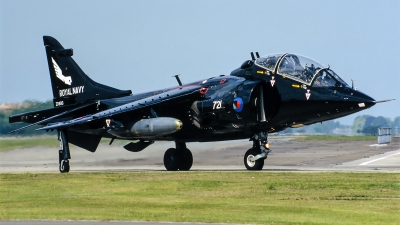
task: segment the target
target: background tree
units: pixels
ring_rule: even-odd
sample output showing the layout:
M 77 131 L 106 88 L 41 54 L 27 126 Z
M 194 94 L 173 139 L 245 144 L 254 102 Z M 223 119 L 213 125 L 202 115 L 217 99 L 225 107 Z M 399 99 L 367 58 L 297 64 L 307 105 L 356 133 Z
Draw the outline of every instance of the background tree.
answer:
M 36 100 L 27 100 L 22 103 L 18 104 L 14 104 L 14 106 L 9 108 L 0 110 L 0 134 L 4 134 L 27 125 L 27 123 L 19 123 L 9 124 L 9 116 L 21 113 L 51 108 L 53 107 L 53 101 L 49 100 L 45 102 L 41 102 Z M 45 133 L 42 131 L 35 131 L 39 126 L 34 126 L 29 128 L 15 133 L 17 135 L 38 135 Z

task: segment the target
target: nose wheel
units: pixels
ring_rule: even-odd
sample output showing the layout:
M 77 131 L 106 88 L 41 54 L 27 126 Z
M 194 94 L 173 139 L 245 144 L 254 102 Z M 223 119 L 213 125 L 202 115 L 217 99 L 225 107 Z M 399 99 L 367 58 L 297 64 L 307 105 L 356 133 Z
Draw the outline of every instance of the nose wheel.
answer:
M 186 171 L 190 170 L 191 167 L 193 163 L 193 158 L 192 154 L 190 150 L 186 148 L 186 143 L 176 142 L 176 148 L 171 148 L 166 151 L 164 155 L 164 164 L 165 168 L 169 171 L 178 171 L 176 170 Z
M 257 150 L 252 148 L 253 149 L 250 149 L 245 153 L 244 160 L 245 167 L 249 170 L 262 170 L 262 169 L 264 165 L 264 160 L 266 160 L 262 158 L 254 161 L 252 161 L 259 153 Z
M 267 140 L 268 134 L 269 133 L 263 132 L 259 132 L 254 135 L 250 140 L 254 141 L 253 142 L 253 147 L 246 152 L 244 156 L 244 163 L 247 170 L 262 170 L 262 169 L 264 165 L 264 161 L 267 157 L 269 153 L 271 151 L 269 148 L 269 144 Z

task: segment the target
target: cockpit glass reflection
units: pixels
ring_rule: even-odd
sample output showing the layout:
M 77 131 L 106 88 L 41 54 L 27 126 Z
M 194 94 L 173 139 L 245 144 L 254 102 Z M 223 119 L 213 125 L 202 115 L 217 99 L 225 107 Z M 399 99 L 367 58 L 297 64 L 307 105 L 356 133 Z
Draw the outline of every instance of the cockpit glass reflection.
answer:
M 305 84 L 310 85 L 313 81 L 313 86 L 326 87 L 334 86 L 343 87 L 349 85 L 341 79 L 335 72 L 312 59 L 300 55 L 292 54 L 271 54 L 273 55 L 264 56 L 256 59 L 255 64 L 258 66 L 277 73 L 278 74 Z
M 331 70 L 329 69 L 326 69 L 319 71 L 315 78 L 312 86 L 315 87 L 341 87 L 348 86 L 348 84 L 341 79 L 338 75 Z
M 280 74 L 299 81 L 307 83 L 310 83 L 318 71 L 324 67 L 319 63 L 309 58 L 298 55 L 291 54 L 287 54 L 281 61 L 279 65 L 278 72 Z
M 336 85 L 337 81 L 325 70 L 321 71 L 320 71 L 315 79 L 313 85 L 311 86 L 316 87 L 333 87 Z
M 272 54 L 274 55 L 270 55 L 258 58 L 255 63 L 257 65 L 266 69 L 273 71 L 275 70 L 276 64 L 278 61 L 278 59 L 284 54 Z
M 345 86 L 349 87 L 349 85 L 343 80 L 333 71 L 330 69 L 328 69 L 328 72 L 340 83 L 336 84 L 340 86 Z

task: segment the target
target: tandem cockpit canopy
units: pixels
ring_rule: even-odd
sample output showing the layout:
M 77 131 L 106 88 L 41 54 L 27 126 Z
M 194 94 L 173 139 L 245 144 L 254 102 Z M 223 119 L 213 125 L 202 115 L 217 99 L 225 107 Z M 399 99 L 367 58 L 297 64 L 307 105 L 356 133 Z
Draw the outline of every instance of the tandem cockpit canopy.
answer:
M 256 65 L 266 69 L 275 74 L 281 75 L 305 84 L 310 85 L 318 77 L 323 81 L 321 86 L 333 86 L 337 85 L 344 86 L 348 86 L 342 79 L 331 70 L 329 68 L 310 58 L 295 54 L 274 54 L 258 58 L 255 62 Z

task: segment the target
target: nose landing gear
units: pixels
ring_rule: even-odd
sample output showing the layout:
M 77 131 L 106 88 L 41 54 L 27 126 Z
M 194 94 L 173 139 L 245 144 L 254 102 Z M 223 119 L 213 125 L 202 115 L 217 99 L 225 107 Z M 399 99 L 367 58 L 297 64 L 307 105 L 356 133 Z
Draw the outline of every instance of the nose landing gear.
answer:
M 262 169 L 264 165 L 264 161 L 267 157 L 268 155 L 271 151 L 269 148 L 269 144 L 267 140 L 268 134 L 269 133 L 263 132 L 259 132 L 261 133 L 256 133 L 250 140 L 254 141 L 253 142 L 253 147 L 246 152 L 244 156 L 244 161 L 245 167 L 249 170 L 262 170 Z

